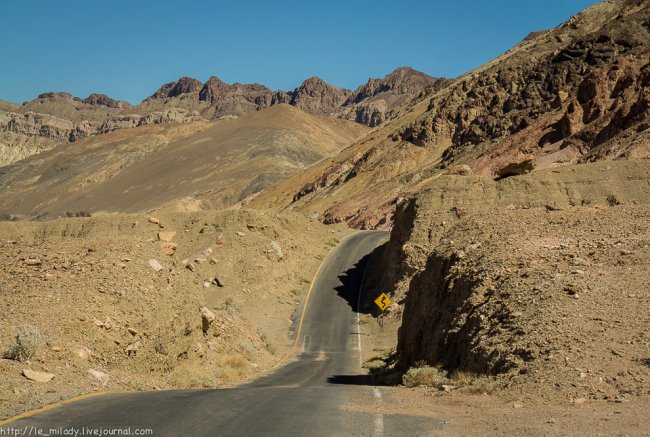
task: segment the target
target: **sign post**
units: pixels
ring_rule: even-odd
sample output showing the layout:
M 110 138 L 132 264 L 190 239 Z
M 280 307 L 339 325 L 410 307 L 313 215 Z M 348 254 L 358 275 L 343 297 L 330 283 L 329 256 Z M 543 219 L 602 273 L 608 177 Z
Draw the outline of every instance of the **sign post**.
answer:
M 392 302 L 390 298 L 386 293 L 383 293 L 373 301 L 380 308 L 381 312 L 380 316 L 378 318 L 378 322 L 382 332 L 383 330 L 383 319 L 386 314 L 386 309 L 390 306 Z

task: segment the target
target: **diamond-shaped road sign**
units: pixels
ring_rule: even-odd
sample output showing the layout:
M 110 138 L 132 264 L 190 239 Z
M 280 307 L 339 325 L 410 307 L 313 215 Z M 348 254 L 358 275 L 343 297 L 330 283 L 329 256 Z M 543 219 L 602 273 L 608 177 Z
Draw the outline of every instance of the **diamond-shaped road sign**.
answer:
M 379 297 L 375 299 L 375 303 L 383 312 L 392 302 L 388 295 L 386 293 L 382 293 Z

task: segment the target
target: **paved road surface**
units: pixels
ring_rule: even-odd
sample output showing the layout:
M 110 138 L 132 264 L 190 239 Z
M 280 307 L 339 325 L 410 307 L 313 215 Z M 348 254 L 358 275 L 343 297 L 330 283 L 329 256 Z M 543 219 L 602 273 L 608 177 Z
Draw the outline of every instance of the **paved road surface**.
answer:
M 314 282 L 306 307 L 303 298 L 304 318 L 300 327 L 300 319 L 294 323 L 294 330 L 299 331 L 297 358 L 274 372 L 238 388 L 211 390 L 185 390 L 108 394 L 74 402 L 4 425 L 5 430 L 25 430 L 32 435 L 40 429 L 46 436 L 50 429 L 85 431 L 92 430 L 130 429 L 131 435 L 141 429 L 152 429 L 155 436 L 324 436 L 431 435 L 441 428 L 441 421 L 401 415 L 356 412 L 348 406 L 358 403 L 375 404 L 382 401 L 381 389 L 367 385 L 360 365 L 359 338 L 356 309 L 360 285 L 368 256 L 386 233 L 368 231 L 355 234 L 343 240 L 327 258 Z

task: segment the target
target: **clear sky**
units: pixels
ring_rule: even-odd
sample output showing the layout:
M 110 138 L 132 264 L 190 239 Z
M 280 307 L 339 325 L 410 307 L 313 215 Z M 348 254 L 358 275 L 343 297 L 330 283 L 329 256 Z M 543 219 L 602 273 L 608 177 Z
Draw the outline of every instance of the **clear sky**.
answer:
M 382 77 L 397 67 L 406 65 L 434 76 L 454 77 L 493 58 L 521 40 L 530 32 L 555 26 L 596 1 L 590 0 L 364 0 L 309 1 L 305 0 L 231 1 L 183 0 L 9 0 L 3 1 L 0 16 L 0 99 L 16 102 L 29 100 L 45 91 L 66 91 L 81 97 L 97 91 L 135 104 L 150 95 L 161 85 L 185 75 L 205 81 L 213 74 L 226 82 L 261 83 L 273 89 L 291 90 L 315 74 L 331 84 L 353 89 L 371 77 Z

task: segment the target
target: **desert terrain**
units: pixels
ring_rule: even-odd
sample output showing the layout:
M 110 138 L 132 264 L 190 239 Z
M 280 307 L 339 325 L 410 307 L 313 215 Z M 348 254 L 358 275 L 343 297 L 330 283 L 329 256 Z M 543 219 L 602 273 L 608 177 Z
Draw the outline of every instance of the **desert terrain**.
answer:
M 292 91 L 274 91 L 260 84 L 228 84 L 213 76 L 204 83 L 186 76 L 164 85 L 137 106 L 95 93 L 84 99 L 60 92 L 45 93 L 24 104 L 0 102 L 0 309 L 0 350 L 0 419 L 84 393 L 231 387 L 283 373 L 283 369 L 312 365 L 316 374 L 336 362 L 331 354 L 360 353 L 358 375 L 337 375 L 348 387 L 339 411 L 362 417 L 394 419 L 422 418 L 433 435 L 650 435 L 650 367 L 650 7 L 641 0 L 612 0 L 594 4 L 555 28 L 535 32 L 490 62 L 455 78 L 436 78 L 404 66 L 349 91 L 313 76 Z M 362 278 L 362 295 L 343 309 L 358 313 L 353 342 L 341 341 L 348 349 L 311 350 L 310 338 L 296 337 L 321 267 L 339 281 L 334 264 L 354 263 L 346 273 Z M 333 248 L 360 229 L 386 231 L 381 244 L 364 259 L 328 258 Z M 385 292 L 393 302 L 383 313 L 372 301 Z

